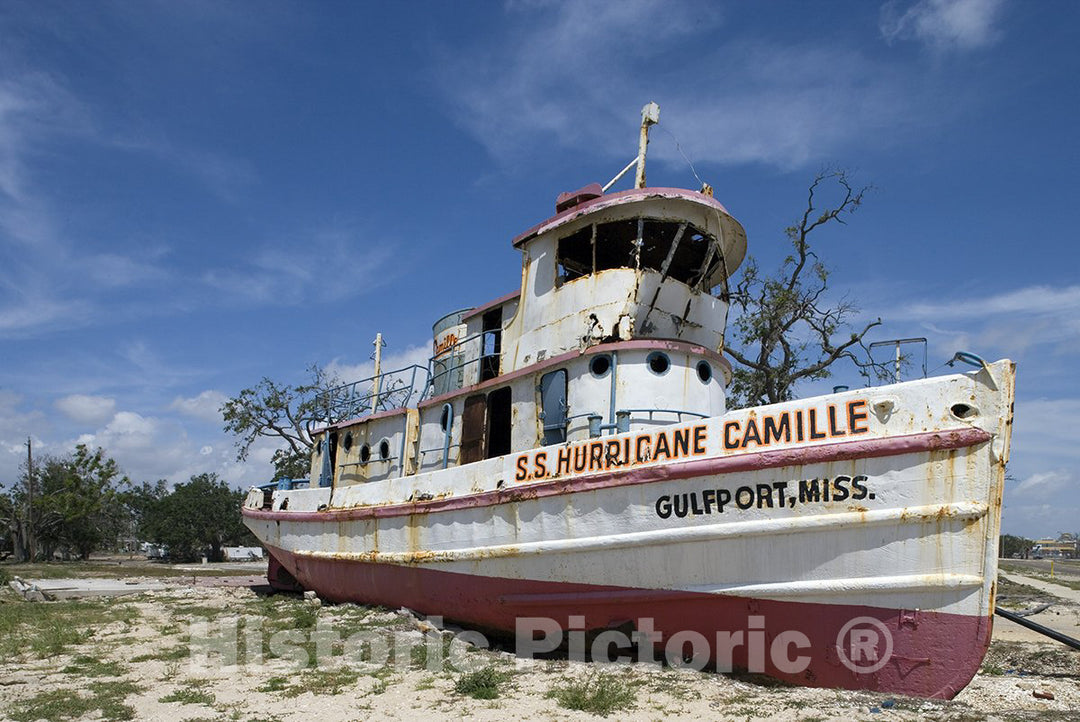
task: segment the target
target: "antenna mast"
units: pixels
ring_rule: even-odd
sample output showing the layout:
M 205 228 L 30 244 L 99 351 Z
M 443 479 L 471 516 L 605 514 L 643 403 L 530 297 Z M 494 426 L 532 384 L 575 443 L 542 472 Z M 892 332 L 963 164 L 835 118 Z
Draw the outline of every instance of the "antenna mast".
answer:
M 640 132 L 639 147 L 639 152 L 637 160 L 636 182 L 635 187 L 639 189 L 644 188 L 646 183 L 645 166 L 647 145 L 649 141 L 648 136 L 649 128 L 653 125 L 659 123 L 659 106 L 654 102 L 650 102 L 643 107 L 642 112 L 642 123 Z

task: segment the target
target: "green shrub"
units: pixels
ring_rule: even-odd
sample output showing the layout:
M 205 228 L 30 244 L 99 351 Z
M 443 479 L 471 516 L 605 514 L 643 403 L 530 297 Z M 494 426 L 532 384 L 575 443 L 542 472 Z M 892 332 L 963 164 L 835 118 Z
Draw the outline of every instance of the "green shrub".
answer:
M 630 685 L 610 674 L 592 674 L 582 680 L 569 680 L 562 686 L 552 688 L 546 695 L 556 700 L 560 706 L 567 709 L 583 711 L 605 717 L 618 710 L 630 709 L 634 704 L 636 695 Z
M 496 699 L 500 693 L 500 687 L 510 679 L 511 673 L 499 669 L 493 665 L 489 665 L 478 670 L 463 674 L 455 683 L 455 692 L 477 699 Z

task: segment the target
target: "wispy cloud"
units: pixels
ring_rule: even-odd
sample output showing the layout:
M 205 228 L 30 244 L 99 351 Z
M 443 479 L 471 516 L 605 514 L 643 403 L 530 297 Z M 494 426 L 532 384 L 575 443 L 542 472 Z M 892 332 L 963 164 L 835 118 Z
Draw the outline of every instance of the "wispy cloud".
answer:
M 445 49 L 437 73 L 457 121 L 499 160 L 509 165 L 543 147 L 580 148 L 618 158 L 633 154 L 637 112 L 645 100 L 657 100 L 663 108 L 662 128 L 673 130 L 696 159 L 724 163 L 762 162 L 790 168 L 830 158 L 846 145 L 872 140 L 877 144 L 895 142 L 898 131 L 925 122 L 918 116 L 920 86 L 904 75 L 857 50 L 810 41 L 794 44 L 751 38 L 724 38 L 703 55 L 698 41 L 703 34 L 722 38 L 723 16 L 700 3 L 642 1 L 614 3 L 530 3 L 511 6 L 509 30 L 483 46 Z M 652 150 L 655 158 L 682 163 L 674 143 L 657 133 Z
M 898 310 L 899 316 L 908 318 L 948 320 L 976 318 L 1001 314 L 1061 314 L 1074 317 L 1080 314 L 1080 285 L 1062 287 L 1036 286 L 1012 290 L 990 296 L 968 297 L 931 302 L 914 303 Z
M 1003 0 L 920 0 L 912 4 L 893 0 L 882 7 L 879 26 L 883 37 L 889 42 L 900 40 L 914 40 L 923 43 L 937 51 L 960 50 L 970 50 L 990 45 L 1001 36 L 996 25 L 1002 14 Z
M 310 232 L 287 243 L 264 247 L 249 260 L 237 266 L 213 268 L 203 272 L 201 279 L 205 285 L 236 301 L 257 305 L 271 304 L 292 305 L 314 301 L 335 301 L 359 295 L 380 287 L 393 277 L 393 271 L 388 271 L 387 265 L 393 258 L 397 240 L 381 234 L 376 237 L 352 228 L 331 228 Z
M 896 305 L 888 313 L 889 323 L 914 322 L 940 338 L 949 338 L 952 346 L 958 348 L 994 348 L 1009 354 L 1019 354 L 1036 347 L 1047 347 L 1052 355 L 1080 351 L 1080 286 L 1053 287 L 1037 285 L 981 296 L 958 297 Z

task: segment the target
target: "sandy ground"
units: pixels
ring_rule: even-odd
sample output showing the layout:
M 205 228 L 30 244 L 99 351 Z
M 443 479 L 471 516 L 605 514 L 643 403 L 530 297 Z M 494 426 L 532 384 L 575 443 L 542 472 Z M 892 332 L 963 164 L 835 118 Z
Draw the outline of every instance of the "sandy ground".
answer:
M 326 624 L 346 624 L 404 645 L 439 650 L 439 634 L 406 614 L 345 605 L 326 606 L 296 597 L 262 598 L 248 585 L 258 577 L 169 578 L 164 589 L 110 601 L 131 610 L 127 619 L 95 627 L 89 639 L 43 659 L 27 651 L 0 661 L 0 720 L 31 720 L 40 708 L 43 718 L 66 718 L 44 706 L 45 695 L 57 689 L 84 698 L 102 680 L 131 682 L 120 709 L 83 711 L 81 719 L 296 721 L 458 719 L 466 716 L 481 720 L 596 720 L 596 714 L 564 708 L 549 693 L 566 688 L 572 681 L 607 675 L 632 695 L 631 707 L 610 713 L 612 720 L 661 720 L 669 718 L 811 720 L 981 720 L 1080 719 L 1080 653 L 1002 619 L 996 619 L 993 643 L 981 671 L 956 699 L 946 702 L 867 693 L 789 687 L 728 675 L 634 665 L 594 665 L 556 660 L 517 660 L 505 651 L 469 651 L 459 645 L 450 649 L 473 668 L 494 665 L 509 672 L 496 700 L 474 699 L 454 690 L 463 674 L 447 665 L 430 672 L 423 664 L 369 664 L 335 679 L 344 667 L 335 659 L 313 671 L 301 672 L 290 659 L 246 652 L 271 635 L 249 626 L 259 611 Z M 1010 580 L 1036 588 L 1039 601 L 1053 605 L 1031 619 L 1080 638 L 1080 591 L 1010 572 Z M 192 645 L 187 635 L 227 640 L 230 628 L 244 641 L 236 659 L 230 658 L 228 642 L 209 648 Z M 113 665 L 104 677 L 85 668 L 87 658 Z M 6 590 L 0 604 L 18 604 Z M 239 631 L 235 619 L 248 619 Z

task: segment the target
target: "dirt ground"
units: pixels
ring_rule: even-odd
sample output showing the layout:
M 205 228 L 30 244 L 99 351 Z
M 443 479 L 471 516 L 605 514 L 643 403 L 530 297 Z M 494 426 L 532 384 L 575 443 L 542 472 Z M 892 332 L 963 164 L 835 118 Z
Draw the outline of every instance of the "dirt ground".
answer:
M 184 568 L 86 567 L 78 575 L 157 582 L 161 588 L 122 597 L 29 603 L 9 589 L 0 590 L 0 720 L 87 719 L 295 721 L 457 719 L 465 716 L 482 720 L 587 720 L 606 715 L 619 720 L 658 720 L 670 718 L 812 720 L 1080 720 L 1080 653 L 998 617 L 992 645 L 979 674 L 955 700 L 945 702 L 878 694 L 791 687 L 752 678 L 641 665 L 602 665 L 553 660 L 518 660 L 505 650 L 479 650 L 451 640 L 454 630 L 438 631 L 404 612 L 348 605 L 327 605 L 295 595 L 265 595 L 254 569 L 212 566 Z M 1052 605 L 1030 618 L 1074 637 L 1080 637 L 1080 591 L 1045 578 L 1026 576 L 1007 566 L 999 581 L 1000 604 L 1013 610 Z M 19 567 L 5 566 L 8 574 L 28 578 Z M 301 667 L 314 657 L 319 666 Z

